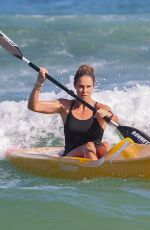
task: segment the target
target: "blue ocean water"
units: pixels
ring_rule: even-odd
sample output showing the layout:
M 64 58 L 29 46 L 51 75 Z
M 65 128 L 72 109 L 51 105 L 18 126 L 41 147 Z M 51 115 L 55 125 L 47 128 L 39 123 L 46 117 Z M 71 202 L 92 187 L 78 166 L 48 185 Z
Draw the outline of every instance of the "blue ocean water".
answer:
M 17 43 L 26 58 L 39 66 L 46 66 L 53 77 L 73 90 L 73 77 L 79 65 L 86 63 L 94 66 L 96 73 L 96 83 L 93 98 L 98 101 L 108 104 L 120 117 L 122 124 L 135 127 L 150 135 L 150 123 L 149 119 L 150 109 L 149 103 L 150 93 L 150 68 L 149 64 L 150 56 L 150 1 L 146 0 L 89 0 L 85 1 L 71 0 L 6 0 L 1 0 L 0 13 L 0 30 L 9 36 L 13 41 Z M 4 157 L 4 152 L 12 146 L 23 147 L 58 145 L 64 145 L 62 121 L 58 115 L 46 115 L 30 112 L 27 108 L 27 101 L 37 76 L 36 72 L 1 48 L 0 49 L 0 137 L 1 142 L 0 149 L 0 203 L 0 225 L 2 229 L 68 229 L 92 229 L 143 229 L 148 230 L 150 223 L 150 210 L 149 206 L 150 192 L 150 181 L 131 179 L 132 180 L 104 178 L 88 181 L 88 180 L 76 182 L 64 180 L 44 179 L 26 174 L 14 169 Z M 53 84 L 46 81 L 40 98 L 51 100 L 61 97 L 70 97 Z M 108 127 L 105 133 L 104 138 L 109 140 L 113 144 L 118 142 L 120 138 L 113 127 Z
M 81 0 L 83 1 L 77 0 L 31 0 L 10 0 L 4 1 L 6 0 L 1 0 L 1 4 L 0 13 L 3 14 L 7 15 L 11 14 L 20 14 L 31 15 L 35 14 L 50 15 L 72 15 L 93 14 L 91 15 L 100 14 L 134 14 L 149 13 L 150 11 L 150 4 L 149 0 L 142 0 L 144 1 L 136 0 L 106 0 L 108 1 L 102 0 Z

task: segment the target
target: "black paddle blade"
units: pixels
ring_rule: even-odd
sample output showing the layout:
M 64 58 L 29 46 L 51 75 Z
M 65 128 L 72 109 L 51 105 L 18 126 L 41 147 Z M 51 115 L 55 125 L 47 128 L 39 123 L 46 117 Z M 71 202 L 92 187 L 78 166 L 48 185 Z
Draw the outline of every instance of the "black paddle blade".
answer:
M 141 131 L 135 128 L 127 126 L 120 126 L 120 124 L 117 128 L 123 136 L 124 137 L 130 137 L 135 143 L 144 144 L 150 144 L 150 137 Z
M 23 56 L 20 50 L 16 44 L 8 37 L 3 33 L 0 31 L 0 44 L 3 48 L 16 57 L 20 59 L 24 58 L 23 57 Z

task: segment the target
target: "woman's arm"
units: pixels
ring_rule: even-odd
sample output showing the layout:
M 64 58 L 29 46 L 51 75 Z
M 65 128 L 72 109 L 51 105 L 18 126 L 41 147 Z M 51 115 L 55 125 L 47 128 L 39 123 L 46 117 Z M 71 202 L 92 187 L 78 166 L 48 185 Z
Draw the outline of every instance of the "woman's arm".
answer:
M 43 113 L 48 113 L 46 114 L 55 113 L 61 113 L 62 107 L 62 103 L 61 105 L 60 100 L 50 101 L 52 102 L 46 101 L 40 101 L 39 98 L 41 89 L 44 82 L 46 78 L 45 76 L 48 72 L 47 69 L 43 68 L 41 68 L 37 78 L 37 82 L 36 82 L 29 99 L 28 104 L 28 108 L 32 111 Z

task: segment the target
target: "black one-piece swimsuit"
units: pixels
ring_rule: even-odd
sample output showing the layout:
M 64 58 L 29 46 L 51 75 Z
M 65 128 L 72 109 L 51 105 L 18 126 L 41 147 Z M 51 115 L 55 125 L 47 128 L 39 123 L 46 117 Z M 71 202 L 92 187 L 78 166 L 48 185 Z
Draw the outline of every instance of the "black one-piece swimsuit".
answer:
M 85 144 L 88 142 L 93 142 L 95 145 L 96 148 L 101 142 L 103 135 L 104 131 L 102 127 L 101 128 L 97 120 L 94 116 L 94 113 L 89 119 L 85 120 L 80 120 L 76 118 L 72 115 L 72 109 L 75 102 L 75 100 L 73 100 L 71 107 L 67 116 L 67 117 L 66 121 L 64 125 L 65 143 L 65 150 L 63 154 L 63 156 L 65 156 L 71 151 L 76 148 Z

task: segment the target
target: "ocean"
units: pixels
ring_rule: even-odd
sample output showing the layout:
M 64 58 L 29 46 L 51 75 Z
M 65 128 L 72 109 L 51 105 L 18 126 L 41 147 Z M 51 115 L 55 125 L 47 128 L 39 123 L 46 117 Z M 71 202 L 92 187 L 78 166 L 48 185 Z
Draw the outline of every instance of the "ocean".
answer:
M 20 48 L 24 56 L 37 65 L 47 67 L 51 76 L 74 91 L 73 77 L 78 67 L 82 64 L 90 64 L 95 68 L 96 76 L 95 88 L 92 96 L 97 101 L 108 104 L 120 118 L 121 124 L 137 128 L 150 135 L 150 122 L 149 118 L 150 110 L 149 102 L 150 94 L 150 4 L 150 0 L 84 0 L 80 1 L 70 0 L 1 0 L 0 13 L 0 30 L 11 38 Z M 48 179 L 37 177 L 15 169 L 5 158 L 5 151 L 12 147 L 23 148 L 45 146 L 64 146 L 63 124 L 59 115 L 45 115 L 32 112 L 27 109 L 27 103 L 38 73 L 14 57 L 0 47 L 0 177 L 0 228 L 4 230 L 13 229 L 31 230 L 64 229 L 111 229 L 148 230 L 150 225 L 150 181 L 141 179 L 129 179 L 103 178 L 81 181 Z M 59 98 L 71 98 L 66 93 L 47 80 L 42 90 L 41 99 L 52 100 Z M 109 140 L 111 144 L 116 144 L 121 138 L 115 128 L 108 126 L 103 138 Z

